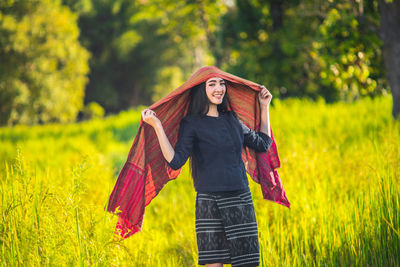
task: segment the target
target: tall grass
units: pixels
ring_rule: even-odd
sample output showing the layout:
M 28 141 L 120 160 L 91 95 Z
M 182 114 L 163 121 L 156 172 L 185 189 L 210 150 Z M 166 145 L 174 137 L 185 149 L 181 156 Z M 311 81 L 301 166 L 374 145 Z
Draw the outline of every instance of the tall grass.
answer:
M 103 210 L 120 169 L 125 161 L 136 133 L 142 107 L 139 108 L 100 120 L 68 125 L 52 125 L 29 127 L 0 128 L 1 221 L 0 226 L 0 260 L 3 265 L 19 265 L 180 266 L 197 266 L 197 251 L 194 222 L 195 194 L 187 166 L 176 180 L 169 182 L 146 209 L 143 230 L 124 241 L 113 240 L 113 233 L 117 217 Z M 323 100 L 314 103 L 306 100 L 290 99 L 283 101 L 276 99 L 270 109 L 271 123 L 281 161 L 279 173 L 291 204 L 291 209 L 263 199 L 259 185 L 249 180 L 258 221 L 261 250 L 261 266 L 398 266 L 400 262 L 400 224 L 399 163 L 400 123 L 391 119 L 391 96 L 374 99 L 365 99 L 356 103 L 325 104 Z

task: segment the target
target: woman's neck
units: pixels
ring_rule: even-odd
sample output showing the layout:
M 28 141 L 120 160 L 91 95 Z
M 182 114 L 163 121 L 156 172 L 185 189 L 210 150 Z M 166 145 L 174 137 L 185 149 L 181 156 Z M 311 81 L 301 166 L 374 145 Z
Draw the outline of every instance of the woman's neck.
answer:
M 209 108 L 207 115 L 210 116 L 218 117 L 219 115 L 218 108 L 217 110 L 217 105 L 211 104 L 210 103 Z

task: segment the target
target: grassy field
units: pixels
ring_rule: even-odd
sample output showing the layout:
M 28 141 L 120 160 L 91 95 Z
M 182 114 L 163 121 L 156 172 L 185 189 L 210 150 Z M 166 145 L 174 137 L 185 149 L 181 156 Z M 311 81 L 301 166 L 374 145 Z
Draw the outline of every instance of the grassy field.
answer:
M 104 211 L 104 207 L 136 134 L 141 108 L 103 119 L 68 125 L 51 125 L 30 127 L 0 128 L 0 175 L 1 207 L 0 239 L 1 244 L 0 263 L 7 266 L 24 265 L 170 266 L 197 266 L 197 251 L 194 220 L 195 194 L 186 164 L 178 179 L 168 183 L 146 209 L 143 230 L 122 242 L 112 241 L 117 217 Z M 391 95 L 373 100 L 365 99 L 356 103 L 325 104 L 323 100 L 315 103 L 304 100 L 292 99 L 281 101 L 274 99 L 270 111 L 270 120 L 281 161 L 279 173 L 291 204 L 291 209 L 263 199 L 260 187 L 249 178 L 259 229 L 262 266 L 398 266 L 400 262 L 400 153 L 400 124 L 391 118 Z

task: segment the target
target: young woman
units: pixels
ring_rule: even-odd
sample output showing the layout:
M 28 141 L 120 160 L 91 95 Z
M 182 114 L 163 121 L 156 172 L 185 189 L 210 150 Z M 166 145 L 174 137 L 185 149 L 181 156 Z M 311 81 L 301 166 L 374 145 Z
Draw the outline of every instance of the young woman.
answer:
M 258 98 L 260 103 L 261 111 L 261 120 L 260 131 L 256 132 L 247 127 L 237 116 L 234 112 L 227 110 L 227 88 L 225 79 L 217 77 L 212 77 L 204 82 L 190 89 L 190 102 L 188 115 L 181 120 L 177 142 L 174 149 L 171 145 L 165 133 L 161 123 L 154 111 L 147 109 L 142 111 L 142 120 L 154 128 L 164 157 L 170 167 L 175 170 L 181 168 L 190 156 L 190 164 L 194 187 L 197 193 L 195 217 L 197 243 L 199 252 L 198 265 L 221 266 L 225 263 L 231 263 L 233 267 L 238 266 L 259 266 L 259 246 L 257 225 L 251 193 L 249 189 L 245 166 L 241 157 L 243 145 L 247 146 L 258 152 L 265 152 L 270 148 L 273 141 L 270 136 L 269 111 L 269 105 L 273 95 L 263 86 Z

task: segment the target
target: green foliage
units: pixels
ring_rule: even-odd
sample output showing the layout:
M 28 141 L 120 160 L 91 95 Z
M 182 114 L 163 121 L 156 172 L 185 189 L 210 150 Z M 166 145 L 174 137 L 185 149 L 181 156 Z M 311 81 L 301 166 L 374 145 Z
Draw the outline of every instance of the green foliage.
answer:
M 234 8 L 229 11 L 223 19 L 222 32 L 223 46 L 226 47 L 223 68 L 247 78 L 266 85 L 276 97 L 284 98 L 288 96 L 309 97 L 315 99 L 321 96 L 329 102 L 341 100 L 353 100 L 366 95 L 372 96 L 387 93 L 381 53 L 381 43 L 375 31 L 375 27 L 379 18 L 376 3 L 372 1 L 323 1 L 316 5 L 314 1 L 245 1 L 237 0 Z M 358 12 L 354 10 L 363 10 Z
M 328 102 L 357 99 L 364 96 L 373 96 L 386 93 L 386 82 L 381 52 L 381 43 L 376 33 L 379 17 L 377 1 L 315 1 L 238 0 L 234 1 L 216 0 L 154 0 L 150 1 L 114 0 L 65 0 L 19 1 L 9 0 L 0 2 L 0 101 L 1 107 L 0 124 L 35 123 L 58 121 L 63 122 L 72 121 L 84 103 L 97 102 L 108 112 L 114 113 L 138 104 L 150 105 L 178 86 L 196 70 L 205 65 L 215 65 L 229 72 L 265 85 L 277 99 L 293 96 L 315 99 L 322 97 Z M 78 34 L 79 41 L 92 55 L 88 62 L 88 55 L 78 42 Z M 85 78 L 88 72 L 87 62 L 90 66 L 89 80 Z M 76 27 L 77 20 L 81 33 Z
M 113 238 L 117 216 L 103 211 L 109 196 L 128 154 L 138 128 L 142 107 L 102 119 L 66 125 L 57 124 L 29 127 L 22 125 L 0 128 L 0 237 L 0 262 L 7 266 L 25 265 L 34 266 L 52 265 L 115 266 L 197 266 L 197 250 L 194 219 L 195 193 L 187 164 L 176 180 L 170 181 L 147 207 L 142 231 L 122 242 Z M 278 170 L 291 204 L 290 210 L 283 206 L 263 199 L 260 187 L 249 178 L 249 184 L 253 197 L 259 231 L 261 266 L 398 266 L 400 261 L 400 165 L 400 123 L 391 118 L 391 96 L 373 98 L 365 98 L 358 102 L 326 104 L 324 100 L 314 102 L 296 99 L 274 100 L 275 104 L 270 110 L 271 123 L 282 166 Z
M 85 119 L 96 119 L 101 118 L 104 116 L 105 112 L 104 108 L 96 102 L 89 102 L 82 110 L 84 120 Z
M 1 107 L 0 124 L 4 125 L 45 123 L 50 122 L 69 122 L 74 121 L 78 112 L 83 105 L 84 91 L 87 80 L 89 54 L 78 42 L 79 30 L 76 23 L 76 17 L 68 8 L 61 5 L 60 1 L 45 0 L 41 1 L 9 1 L 0 5 L 0 53 L 1 57 L 0 66 L 0 103 Z
M 157 79 L 158 83 L 157 84 L 154 88 L 154 91 L 152 99 L 155 103 L 157 101 L 182 84 L 184 81 L 181 69 L 180 68 L 175 66 L 176 67 L 166 67 L 159 70 Z
M 360 24 L 349 3 L 344 4 L 338 4 L 337 8 L 332 8 L 329 12 L 323 23 L 319 28 L 319 38 L 314 41 L 313 46 L 314 50 L 309 53 L 317 60 L 320 67 L 320 72 L 321 84 L 328 90 L 335 90 L 337 93 L 337 99 L 351 101 L 367 95 L 375 95 L 384 92 L 384 74 L 382 70 L 382 62 L 381 49 L 382 43 L 375 32 L 367 29 L 366 25 Z
M 320 94 L 318 85 L 313 78 L 314 73 L 319 70 L 308 53 L 309 46 L 314 37 L 313 33 L 318 25 L 317 16 L 306 16 L 312 7 L 306 4 L 299 4 L 295 1 L 283 1 L 283 7 L 281 13 L 283 24 L 279 26 L 276 20 L 280 17 L 270 12 L 274 1 L 237 1 L 237 7 L 224 17 L 223 41 L 225 47 L 230 48 L 225 50 L 227 59 L 222 66 L 227 70 L 247 78 L 266 85 L 275 97 L 283 98 L 288 96 L 311 97 L 316 98 Z
M 87 87 L 85 102 L 96 101 L 109 112 L 115 112 L 150 99 L 152 87 L 155 83 L 155 73 L 162 63 L 159 59 L 166 47 L 164 40 L 169 36 L 159 36 L 155 33 L 158 27 L 157 23 L 133 19 L 142 12 L 141 3 L 128 0 L 109 1 L 93 0 L 91 11 L 80 13 L 79 26 L 82 31 L 80 39 L 82 43 L 93 54 L 90 64 L 91 71 L 89 76 L 90 81 Z M 146 17 L 152 17 L 152 14 L 147 14 Z M 67 4 L 73 4 L 68 0 Z
M 93 4 L 92 0 L 62 0 L 62 4 L 69 7 L 74 13 L 78 14 L 87 13 L 93 10 Z
M 80 38 L 81 42 L 93 54 L 90 64 L 90 81 L 87 87 L 85 102 L 95 101 L 102 105 L 108 112 L 115 112 L 139 104 L 148 104 L 176 86 L 178 81 L 189 76 L 195 68 L 214 63 L 214 58 L 210 55 L 206 39 L 207 31 L 214 32 L 219 27 L 220 15 L 227 11 L 223 1 L 204 1 L 166 0 L 144 1 L 118 0 L 92 0 L 89 11 L 79 11 L 79 26 L 82 31 Z M 74 1 L 64 0 L 65 4 L 76 10 L 77 6 L 89 6 L 86 0 Z M 171 83 L 167 81 L 171 68 L 180 69 Z

